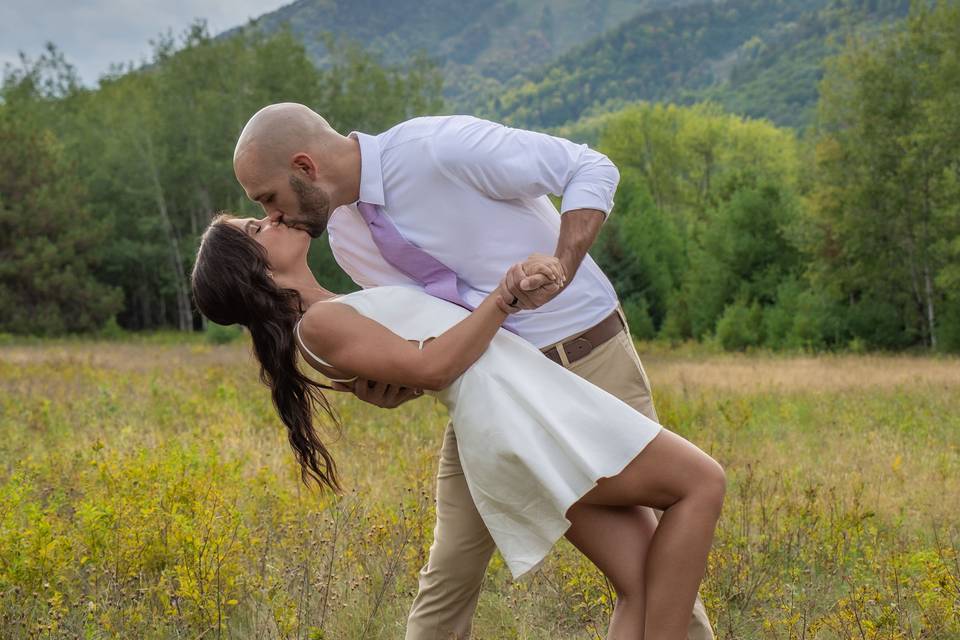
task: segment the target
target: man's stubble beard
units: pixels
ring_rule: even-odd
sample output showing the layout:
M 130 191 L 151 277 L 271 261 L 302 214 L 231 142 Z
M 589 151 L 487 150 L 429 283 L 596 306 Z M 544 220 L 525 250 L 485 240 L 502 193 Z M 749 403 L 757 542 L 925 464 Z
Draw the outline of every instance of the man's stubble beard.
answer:
M 316 187 L 305 182 L 295 174 L 290 174 L 289 182 L 296 196 L 300 213 L 299 217 L 287 223 L 291 226 L 304 230 L 313 238 L 320 237 L 326 229 L 329 216 L 329 199 L 326 193 Z

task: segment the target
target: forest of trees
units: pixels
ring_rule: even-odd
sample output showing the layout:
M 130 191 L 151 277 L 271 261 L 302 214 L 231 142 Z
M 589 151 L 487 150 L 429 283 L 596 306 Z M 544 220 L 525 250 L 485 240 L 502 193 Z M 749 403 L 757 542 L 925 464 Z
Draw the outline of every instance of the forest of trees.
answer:
M 339 57 L 323 72 L 310 61 L 301 42 L 285 30 L 269 35 L 249 33 L 213 40 L 202 23 L 196 23 L 177 42 L 170 36 L 155 42 L 152 63 L 141 69 L 117 68 L 94 90 L 81 87 L 72 68 L 56 49 L 7 73 L 0 94 L 0 227 L 0 331 L 42 335 L 93 330 L 112 319 L 128 330 L 170 327 L 189 330 L 201 323 L 192 306 L 187 278 L 202 230 L 217 209 L 256 212 L 235 181 L 232 166 L 233 148 L 242 125 L 259 107 L 282 100 L 315 105 L 338 131 L 380 131 L 401 120 L 440 109 L 440 80 L 434 67 L 417 60 L 405 69 L 384 68 L 357 46 L 333 46 Z M 349 279 L 336 269 L 329 253 L 319 246 L 313 258 L 335 288 L 348 286 Z
M 616 163 L 622 174 L 615 207 L 591 252 L 616 286 L 638 338 L 714 340 L 725 348 L 900 349 L 960 350 L 960 6 L 943 0 L 933 6 L 917 1 L 898 28 L 872 40 L 852 39 L 827 66 L 820 90 L 815 126 L 804 132 L 731 114 L 714 102 L 685 106 L 643 102 L 583 122 L 581 132 Z M 288 32 L 238 34 L 214 40 L 199 22 L 180 38 L 164 37 L 155 43 L 152 62 L 141 68 L 117 67 L 93 89 L 83 87 L 56 48 L 5 73 L 0 98 L 0 332 L 40 335 L 95 332 L 107 327 L 199 329 L 202 323 L 190 300 L 187 281 L 199 235 L 213 213 L 223 208 L 255 213 L 232 174 L 232 149 L 244 121 L 263 104 L 288 100 L 312 105 L 339 131 L 377 132 L 412 116 L 444 112 L 439 69 L 423 57 L 401 67 L 387 66 L 355 45 L 337 43 L 334 64 L 322 70 L 312 64 L 302 43 Z M 310 254 L 319 281 L 344 292 L 356 287 L 338 270 L 322 240 Z
M 918 3 L 902 28 L 879 41 L 852 40 L 841 55 L 831 60 L 822 83 L 816 129 L 801 141 L 790 130 L 724 113 L 713 104 L 685 108 L 641 104 L 603 118 L 599 146 L 622 169 L 616 209 L 592 254 L 610 275 L 633 319 L 631 326 L 640 337 L 715 338 L 728 350 L 760 345 L 776 348 L 925 348 L 960 351 L 960 5 L 942 1 L 933 11 Z

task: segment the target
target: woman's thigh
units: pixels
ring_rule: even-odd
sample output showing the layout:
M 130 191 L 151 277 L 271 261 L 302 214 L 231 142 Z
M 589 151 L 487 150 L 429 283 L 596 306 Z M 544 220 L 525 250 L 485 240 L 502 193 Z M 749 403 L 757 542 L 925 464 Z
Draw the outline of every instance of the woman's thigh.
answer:
M 598 484 L 580 499 L 586 504 L 625 505 L 639 504 L 665 510 L 681 499 L 698 490 L 713 490 L 722 493 L 725 482 L 722 467 L 708 455 L 686 439 L 664 428 L 617 476 L 599 479 Z

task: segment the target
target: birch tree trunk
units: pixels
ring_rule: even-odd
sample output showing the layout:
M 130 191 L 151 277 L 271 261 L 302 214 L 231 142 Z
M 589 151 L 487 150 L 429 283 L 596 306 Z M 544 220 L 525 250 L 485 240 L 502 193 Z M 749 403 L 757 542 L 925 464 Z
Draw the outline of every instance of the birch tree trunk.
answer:
M 177 303 L 176 315 L 178 328 L 182 331 L 191 331 L 193 327 L 193 319 L 188 286 L 183 268 L 183 259 L 175 229 L 170 217 L 164 190 L 160 178 L 153 147 L 152 139 L 148 132 L 141 141 L 141 156 L 145 161 L 157 210 L 160 215 L 168 246 L 171 274 L 174 284 Z

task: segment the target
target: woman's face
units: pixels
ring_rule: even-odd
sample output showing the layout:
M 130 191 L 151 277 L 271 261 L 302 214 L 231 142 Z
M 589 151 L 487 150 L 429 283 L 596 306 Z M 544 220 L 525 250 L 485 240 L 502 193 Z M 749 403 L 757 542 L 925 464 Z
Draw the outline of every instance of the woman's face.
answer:
M 274 276 L 291 272 L 305 263 L 311 239 L 307 232 L 280 224 L 271 222 L 268 218 L 259 219 L 253 218 L 234 218 L 226 222 L 239 229 L 261 245 L 266 249 L 267 258 Z

